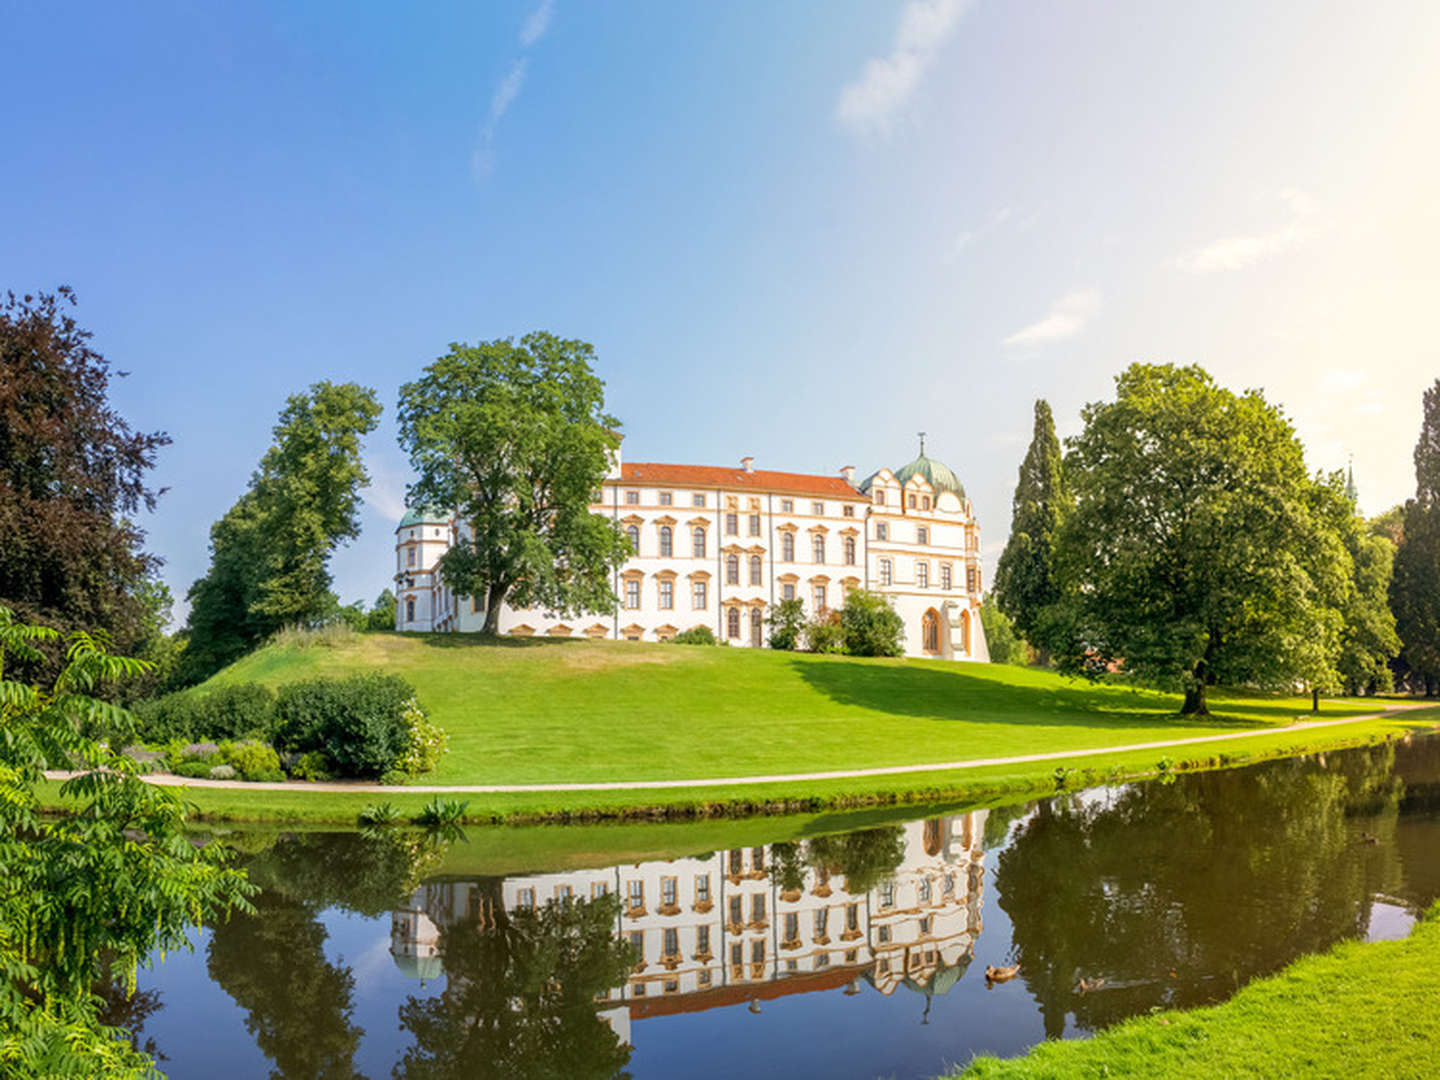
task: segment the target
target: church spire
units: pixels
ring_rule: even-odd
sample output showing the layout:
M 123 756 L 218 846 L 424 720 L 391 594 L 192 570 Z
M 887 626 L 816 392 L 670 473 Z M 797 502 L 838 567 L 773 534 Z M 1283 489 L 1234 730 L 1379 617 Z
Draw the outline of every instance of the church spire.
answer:
M 1353 506 L 1358 506 L 1358 491 L 1355 483 L 1353 469 L 1353 453 L 1349 458 L 1347 469 L 1347 477 L 1345 487 L 1346 496 Z

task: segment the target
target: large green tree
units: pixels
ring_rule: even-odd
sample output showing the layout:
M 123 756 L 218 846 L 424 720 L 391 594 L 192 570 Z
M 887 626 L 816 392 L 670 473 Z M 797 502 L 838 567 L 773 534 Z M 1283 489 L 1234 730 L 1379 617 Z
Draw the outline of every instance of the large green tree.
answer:
M 1415 498 L 1406 503 L 1403 519 L 1402 538 L 1395 561 L 1390 600 L 1402 645 L 1402 657 L 1414 680 L 1423 684 L 1427 693 L 1433 695 L 1440 680 L 1440 378 L 1424 392 L 1422 428 L 1414 453 L 1417 486 Z
M 1092 673 L 1116 662 L 1141 681 L 1185 690 L 1185 714 L 1206 714 L 1206 687 L 1217 682 L 1281 687 L 1303 682 L 1320 688 L 1335 685 L 1343 607 L 1351 588 L 1351 563 L 1335 521 L 1350 512 L 1341 492 L 1308 476 L 1301 445 L 1283 414 L 1257 391 L 1236 394 L 1219 386 L 1201 368 L 1135 364 L 1117 378 L 1116 400 L 1086 406 L 1084 431 L 1071 442 L 1064 473 L 1076 500 L 1062 527 L 1060 559 L 1070 634 L 1063 646 L 1063 667 Z
M 1342 525 L 1342 536 L 1353 567 L 1353 586 L 1343 607 L 1344 624 L 1337 666 L 1347 692 L 1353 694 L 1386 692 L 1394 688 L 1390 662 L 1399 652 L 1401 646 L 1389 600 L 1389 588 L 1392 580 L 1395 546 L 1383 531 L 1378 534 L 1363 520 L 1351 515 Z
M 153 509 L 159 493 L 145 482 L 158 450 L 171 441 L 164 433 L 135 433 L 107 400 L 113 373 L 104 358 L 90 347 L 91 333 L 79 327 L 68 311 L 76 301 L 67 287 L 56 294 L 18 297 L 8 292 L 0 306 L 0 601 L 28 619 L 66 630 L 103 631 L 126 652 L 144 632 L 144 602 L 139 594 L 159 563 L 141 549 L 143 534 L 134 519 L 140 511 Z
M 370 481 L 362 459 L 363 438 L 376 427 L 381 409 L 374 391 L 357 384 L 322 381 L 288 399 L 273 431 L 275 441 L 263 457 L 247 491 L 211 529 L 211 569 L 190 588 L 189 638 L 182 667 L 188 682 L 201 679 L 258 645 L 284 625 L 314 621 L 337 612 L 338 603 L 330 589 L 329 558 L 340 544 L 359 535 L 360 490 Z
M 1055 543 L 1069 500 L 1064 477 L 1062 455 L 1049 404 L 1042 399 L 1035 402 L 1032 441 L 1021 464 L 1013 498 L 1010 536 L 998 562 L 994 592 L 996 604 L 1025 639 L 1043 648 L 1044 639 L 1049 636 L 1048 624 L 1062 592 L 1055 560 Z
M 458 595 L 485 599 L 484 633 L 495 634 L 503 602 L 570 615 L 613 612 L 616 602 L 612 573 L 629 553 L 628 540 L 612 521 L 589 510 L 619 444 L 618 421 L 604 412 L 603 383 L 592 371 L 593 346 L 536 331 L 521 338 L 452 346 L 449 352 L 426 367 L 421 378 L 401 387 L 399 409 L 400 440 L 418 477 L 408 492 L 411 505 L 455 507 L 467 528 L 439 562 L 440 577 Z
M 168 790 L 142 782 L 136 764 L 82 734 L 93 726 L 124 732 L 130 719 L 124 710 L 91 696 L 96 686 L 139 673 L 144 664 L 109 655 L 98 640 L 80 630 L 63 640 L 66 664 L 54 682 L 38 686 L 7 678 L 7 662 L 34 659 L 37 646 L 58 640 L 55 630 L 17 622 L 9 610 L 0 606 L 0 1075 L 152 1077 L 154 1064 L 104 1018 L 115 1015 L 117 1003 L 96 997 L 94 987 L 110 985 L 117 975 L 133 993 L 135 968 L 154 952 L 189 947 L 189 933 L 200 920 L 222 918 L 233 906 L 247 907 L 244 874 L 225 865 L 228 852 L 219 844 L 196 848 L 185 834 L 183 803 Z M 82 770 L 60 790 L 75 806 L 70 817 L 41 817 L 37 792 L 44 770 L 56 766 Z

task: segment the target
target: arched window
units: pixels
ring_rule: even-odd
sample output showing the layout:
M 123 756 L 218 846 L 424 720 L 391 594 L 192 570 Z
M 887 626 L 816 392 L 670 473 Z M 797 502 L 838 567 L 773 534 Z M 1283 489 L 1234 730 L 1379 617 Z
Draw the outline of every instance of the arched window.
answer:
M 761 647 L 763 643 L 763 618 L 761 610 L 757 607 L 750 610 L 750 644 L 754 647 Z
M 692 553 L 694 557 L 699 558 L 705 557 L 706 551 L 706 530 L 702 526 L 697 526 L 693 529 L 692 536 Z
M 673 554 L 673 532 L 670 526 L 662 526 L 659 533 L 660 557 L 671 557 Z
M 939 654 L 939 618 L 937 613 L 933 608 L 925 612 L 922 621 L 922 650 L 929 654 Z
M 795 541 L 793 533 L 787 532 L 782 535 L 782 561 L 791 562 L 795 561 Z
M 732 554 L 726 557 L 726 582 L 730 585 L 740 585 L 740 563 L 738 555 Z
M 857 546 L 854 536 L 844 538 L 844 544 L 843 548 L 845 565 L 856 565 L 856 550 Z
M 727 637 L 731 639 L 739 639 L 741 630 L 741 616 L 739 608 L 735 607 L 731 607 L 727 612 Z
M 970 643 L 970 615 L 969 611 L 962 611 L 960 622 L 960 643 L 962 652 L 969 656 L 971 650 Z
M 638 526 L 631 525 L 626 528 L 626 533 L 630 541 L 632 548 L 632 553 L 636 555 L 640 554 L 640 532 Z
M 761 556 L 757 555 L 752 555 L 749 560 L 749 584 L 753 586 L 760 586 L 763 582 L 763 562 Z
M 819 564 L 823 564 L 826 559 L 826 552 L 825 535 L 817 533 L 812 536 L 812 558 L 814 563 Z
M 413 622 L 415 618 L 415 602 L 413 597 L 407 597 L 406 602 L 406 622 Z

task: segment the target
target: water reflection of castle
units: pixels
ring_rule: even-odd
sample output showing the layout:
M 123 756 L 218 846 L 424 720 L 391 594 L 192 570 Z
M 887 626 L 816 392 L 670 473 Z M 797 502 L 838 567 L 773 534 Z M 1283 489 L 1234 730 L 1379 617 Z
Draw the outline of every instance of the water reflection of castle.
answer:
M 831 988 L 857 989 L 862 977 L 887 996 L 901 986 L 927 994 L 944 994 L 966 970 L 981 926 L 984 810 L 903 825 L 903 860 L 872 889 L 851 892 L 848 878 L 806 865 L 781 874 L 775 845 L 730 850 L 705 856 L 504 879 L 501 889 L 504 906 L 513 911 L 583 897 L 617 894 L 622 907 L 616 930 L 640 958 L 626 983 L 602 997 L 601 1011 L 627 1042 L 629 1021 Z M 401 970 L 415 978 L 436 978 L 443 973 L 439 952 L 440 927 L 489 918 L 479 888 L 465 881 L 436 881 L 417 888 L 409 907 L 393 912 L 391 952 Z

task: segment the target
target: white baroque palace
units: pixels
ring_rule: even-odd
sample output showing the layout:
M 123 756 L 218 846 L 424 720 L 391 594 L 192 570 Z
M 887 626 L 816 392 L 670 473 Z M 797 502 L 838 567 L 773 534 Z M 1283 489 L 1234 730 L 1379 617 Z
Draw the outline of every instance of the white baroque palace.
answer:
M 830 989 L 856 993 L 862 980 L 887 997 L 903 986 L 928 996 L 946 993 L 968 969 L 982 925 L 985 810 L 905 824 L 903 831 L 904 858 L 889 877 L 865 891 L 853 890 L 845 877 L 808 866 L 781 882 L 776 849 L 769 844 L 697 857 L 502 879 L 499 904 L 512 911 L 612 894 L 620 899 L 615 934 L 632 945 L 637 961 L 626 982 L 597 1000 L 597 1009 L 625 1043 L 631 1042 L 631 1021 Z M 475 882 L 443 880 L 420 885 L 407 906 L 392 912 L 391 953 L 401 971 L 411 977 L 434 980 L 444 974 L 439 930 L 464 921 L 493 926 L 497 915 Z
M 499 632 L 512 635 L 662 641 L 692 627 L 705 626 L 733 646 L 764 647 L 768 612 L 782 600 L 799 599 L 808 613 L 841 606 L 850 588 L 866 588 L 888 596 L 905 624 L 905 654 L 961 660 L 989 660 L 978 612 L 982 590 L 979 533 L 972 506 L 954 472 L 926 455 L 895 471 L 883 467 L 856 485 L 852 466 L 830 476 L 759 470 L 747 456 L 738 468 L 656 463 L 623 463 L 618 450 L 593 512 L 611 517 L 628 535 L 635 553 L 614 573 L 618 610 L 613 616 L 567 618 L 539 610 L 503 607 Z M 452 513 L 410 510 L 396 529 L 397 630 L 433 632 L 480 630 L 485 620 L 484 599 L 456 596 L 438 579 L 437 560 L 468 527 Z

